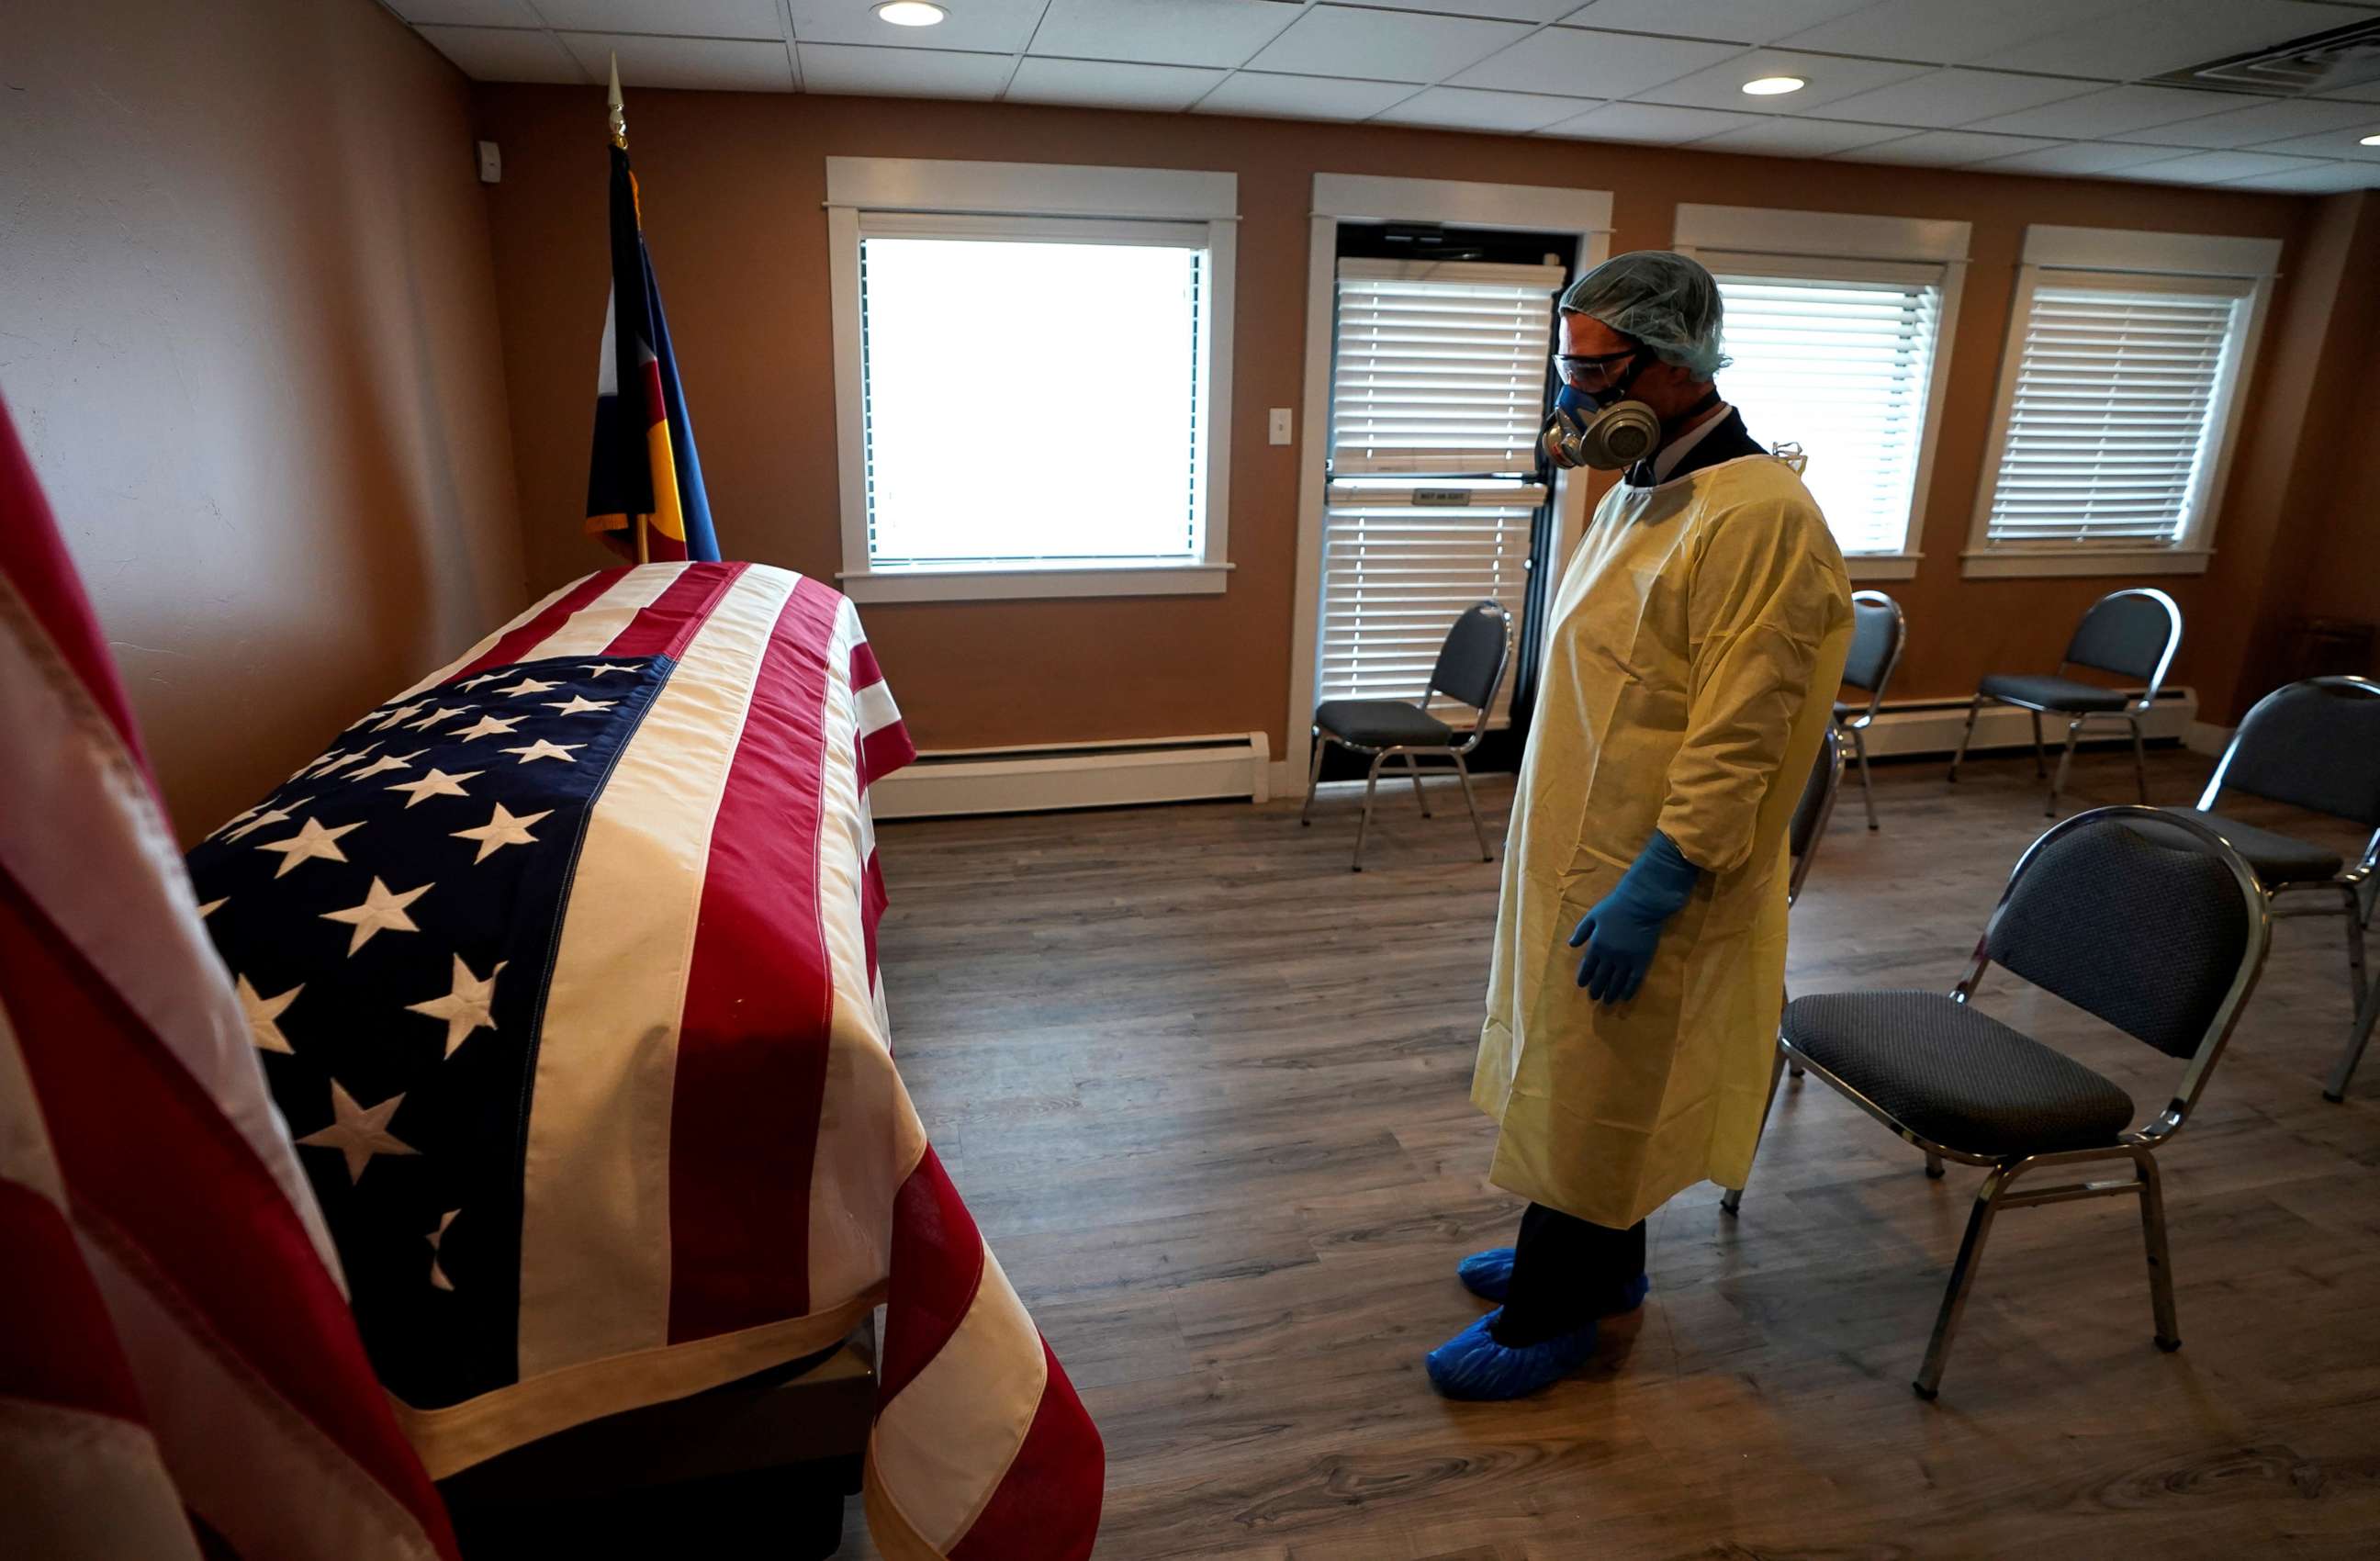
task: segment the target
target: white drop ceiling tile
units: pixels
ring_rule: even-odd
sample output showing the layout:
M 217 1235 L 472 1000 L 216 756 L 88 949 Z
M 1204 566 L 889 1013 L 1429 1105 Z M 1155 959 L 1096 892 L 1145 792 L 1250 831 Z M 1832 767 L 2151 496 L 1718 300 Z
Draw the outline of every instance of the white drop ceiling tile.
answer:
M 1967 166 L 2022 152 L 2046 151 L 2058 143 L 2041 139 L 1986 135 L 1957 130 L 1935 130 L 1838 154 L 1838 160 L 1941 166 Z
M 1415 93 L 1411 84 L 1243 71 L 1233 73 L 1196 105 L 1194 113 L 1327 120 L 1364 120 Z
M 559 30 L 656 34 L 688 37 L 783 40 L 786 31 L 776 0 L 535 0 L 536 9 L 547 26 Z
M 1270 0 L 1052 0 L 1030 42 L 1033 54 L 1173 65 L 1235 67 L 1256 53 L 1297 18 L 1297 8 Z
M 2130 0 L 2121 9 L 2096 16 L 2074 16 L 2065 27 L 2046 35 L 2017 41 L 1987 55 L 1984 63 L 2010 67 L 2062 71 L 2130 79 L 2180 69 L 2367 19 L 2370 13 L 2301 0 Z M 1987 16 L 1988 8 L 1978 6 L 1975 14 Z
M 2065 142 L 2045 150 L 2025 152 L 1977 165 L 1983 171 L 2082 176 L 2109 175 L 2184 155 L 2173 148 L 2106 142 Z
M 988 100 L 998 96 L 1007 81 L 1014 60 L 1013 55 L 917 49 L 810 43 L 796 44 L 803 89 L 811 93 Z
M 1765 116 L 1633 103 L 1607 104 L 1547 127 L 1542 134 L 1567 138 L 1671 145 L 1687 144 L 1730 130 L 1769 123 Z
M 1750 45 L 1764 44 L 1875 4 L 1875 0 L 1767 0 L 1756 5 L 1742 0 L 1594 0 L 1590 6 L 1562 19 L 1574 26 L 1730 42 Z
M 425 25 L 415 29 L 472 80 L 582 85 L 598 79 L 588 76 L 576 60 L 548 31 Z
M 2017 43 L 2134 4 L 2138 0 L 1884 0 L 1881 4 L 1791 35 L 1783 41 L 1797 48 L 1950 64 L 1973 64 Z M 2034 67 L 2076 74 L 2095 74 L 2085 61 Z
M 1549 95 L 1494 91 L 1440 85 L 1425 91 L 1378 115 L 1374 122 L 1509 132 L 1533 131 L 1577 115 L 1586 100 Z
M 2343 139 L 2351 145 L 2359 133 L 2380 133 L 2380 107 L 2309 100 L 2271 100 L 2230 111 L 2139 132 L 2140 139 L 2214 149 L 2238 149 L 2308 136 L 2325 142 Z
M 2139 168 L 2128 175 L 2155 182 L 2213 184 L 2237 179 L 2301 172 L 2309 160 L 2247 151 L 2210 151 L 2191 153 Z
M 1847 120 L 1935 128 L 1952 128 L 1988 117 L 2045 104 L 2095 91 L 2099 84 L 2071 79 L 1948 67 L 1834 102 L 1828 109 L 1829 116 Z
M 2332 90 L 2316 94 L 2318 98 L 2326 101 L 2344 101 L 2366 103 L 2380 103 L 2380 79 L 2355 86 Z
M 1901 139 L 1910 133 L 1906 129 L 1805 117 L 1779 115 L 1755 116 L 1757 123 L 1717 135 L 1698 144 L 1702 149 L 1779 155 L 1822 156 Z
M 1731 44 L 1557 27 L 1537 32 L 1454 78 L 1464 85 L 1599 98 L 1621 98 L 1708 67 L 1742 53 Z
M 392 9 L 404 20 L 418 27 L 431 25 L 536 28 L 543 25 L 541 18 L 520 0 L 388 0 Z
M 791 0 L 795 41 L 959 51 L 1018 53 L 1025 48 L 1044 9 L 1047 0 L 949 0 L 947 16 L 941 23 L 923 28 L 895 26 L 875 16 L 869 0 Z
M 1776 115 L 1797 115 L 1926 73 L 1926 66 L 1815 54 L 1779 49 L 1761 49 L 1742 54 L 1720 64 L 1637 94 L 1648 102 Z M 1748 80 L 1769 76 L 1799 76 L 1806 87 L 1788 94 L 1756 98 L 1741 91 Z
M 592 82 L 607 80 L 610 56 L 616 54 L 624 87 L 735 91 L 791 91 L 795 89 L 789 48 L 783 41 L 722 40 L 606 33 L 562 32 L 557 34 Z
M 2262 151 L 2352 161 L 2380 162 L 2380 146 L 2363 146 L 2356 127 L 2350 127 L 2343 132 L 2297 138 L 2263 144 L 2256 149 Z M 2362 134 L 2380 134 L 2380 114 L 2376 114 Z
M 1978 121 L 1969 128 L 2082 139 L 2110 138 L 2239 107 L 2235 95 L 2131 85 L 2104 90 L 2058 103 Z
M 1005 95 L 1006 101 L 1171 111 L 1186 110 L 1227 75 L 1220 69 L 1060 59 L 1029 56 L 1020 62 Z
M 1247 64 L 1257 70 L 1422 83 L 1437 81 L 1530 33 L 1527 25 L 1500 20 L 1365 10 L 1325 5 L 1309 10 Z M 1596 95 L 1581 87 L 1581 95 Z
M 1378 8 L 1478 17 L 1542 24 L 1551 22 L 1580 9 L 1582 0 L 1362 0 L 1363 4 Z M 1276 0 L 1293 8 L 1294 0 Z
M 2310 163 L 2304 170 L 2238 180 L 2225 188 L 2320 193 L 2330 193 L 2380 188 L 2380 165 L 2335 162 Z

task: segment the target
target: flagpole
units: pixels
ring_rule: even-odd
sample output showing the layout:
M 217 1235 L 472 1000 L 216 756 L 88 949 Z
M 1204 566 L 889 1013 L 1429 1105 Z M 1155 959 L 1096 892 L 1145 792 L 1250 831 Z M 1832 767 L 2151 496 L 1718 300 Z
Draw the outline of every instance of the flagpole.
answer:
M 612 144 L 625 151 L 627 147 L 624 98 L 617 67 L 616 53 L 611 55 L 608 103 L 608 119 Z

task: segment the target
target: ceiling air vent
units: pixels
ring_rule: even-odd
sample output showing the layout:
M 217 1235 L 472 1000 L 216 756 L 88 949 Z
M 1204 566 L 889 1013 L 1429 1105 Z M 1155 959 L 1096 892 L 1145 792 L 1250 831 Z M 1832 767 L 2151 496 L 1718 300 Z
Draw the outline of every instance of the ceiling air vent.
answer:
M 2380 18 L 2306 36 L 2279 45 L 2239 54 L 2148 79 L 2152 84 L 2292 97 L 2338 91 L 2380 79 Z

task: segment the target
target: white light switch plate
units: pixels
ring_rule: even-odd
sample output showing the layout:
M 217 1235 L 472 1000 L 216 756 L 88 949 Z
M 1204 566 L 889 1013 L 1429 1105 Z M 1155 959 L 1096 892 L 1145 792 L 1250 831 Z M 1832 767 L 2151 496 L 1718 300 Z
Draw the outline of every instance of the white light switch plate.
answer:
M 1292 410 L 1286 407 L 1276 407 L 1269 410 L 1269 442 L 1274 445 L 1288 445 L 1292 441 Z

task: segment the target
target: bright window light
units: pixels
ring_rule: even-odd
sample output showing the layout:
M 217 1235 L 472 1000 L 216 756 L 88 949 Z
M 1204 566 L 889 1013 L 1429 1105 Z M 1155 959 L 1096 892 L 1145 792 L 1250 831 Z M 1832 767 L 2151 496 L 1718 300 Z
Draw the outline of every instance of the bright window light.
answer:
M 928 0 L 888 0 L 873 8 L 880 18 L 893 25 L 907 27 L 924 27 L 935 25 L 944 20 L 947 15 L 945 8 Z
M 1027 567 L 1040 564 L 1196 563 L 1204 556 L 1204 438 L 1198 426 L 1203 249 L 1172 245 L 866 236 L 860 245 L 864 415 L 870 567 Z
M 1744 94 L 1758 96 L 1782 95 L 1802 90 L 1807 84 L 1804 79 L 1790 76 L 1770 76 L 1749 80 L 1741 89 Z

